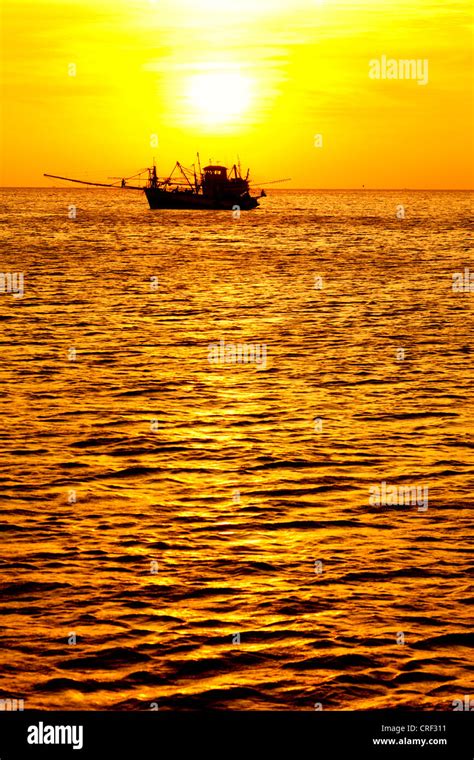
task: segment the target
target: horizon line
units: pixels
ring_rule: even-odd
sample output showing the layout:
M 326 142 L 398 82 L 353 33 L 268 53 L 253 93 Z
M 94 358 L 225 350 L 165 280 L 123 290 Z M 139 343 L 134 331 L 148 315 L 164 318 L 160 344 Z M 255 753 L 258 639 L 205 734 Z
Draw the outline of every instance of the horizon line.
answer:
M 314 191 L 396 191 L 400 191 L 405 192 L 409 191 L 420 192 L 474 192 L 474 187 L 464 188 L 453 188 L 401 187 L 304 187 L 292 187 L 290 188 L 273 188 L 265 191 L 270 193 L 274 191 L 279 192 L 290 190 L 295 191 L 309 190 Z M 29 185 L 6 185 L 0 186 L 0 190 L 13 189 L 68 189 L 68 186 L 62 185 L 41 186 Z M 97 188 L 91 187 L 74 188 L 78 190 L 97 190 Z M 121 186 L 112 187 L 108 189 L 122 190 Z M 258 189 L 258 182 L 254 184 Z

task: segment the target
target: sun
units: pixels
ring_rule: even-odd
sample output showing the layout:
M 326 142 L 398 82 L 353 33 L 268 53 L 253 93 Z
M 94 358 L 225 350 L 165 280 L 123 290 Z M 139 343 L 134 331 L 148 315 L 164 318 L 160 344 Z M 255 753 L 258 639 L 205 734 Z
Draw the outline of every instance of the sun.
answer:
M 208 127 L 218 127 L 239 125 L 244 122 L 252 101 L 252 83 L 250 77 L 235 71 L 211 71 L 195 74 L 189 77 L 186 94 L 187 96 L 190 118 L 199 120 L 202 125 Z

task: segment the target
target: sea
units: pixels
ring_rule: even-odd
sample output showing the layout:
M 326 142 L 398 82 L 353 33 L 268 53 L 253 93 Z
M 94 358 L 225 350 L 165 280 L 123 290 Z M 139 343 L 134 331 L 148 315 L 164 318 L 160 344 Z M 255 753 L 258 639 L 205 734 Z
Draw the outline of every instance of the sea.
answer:
M 448 710 L 474 692 L 472 659 L 474 432 L 472 193 L 452 191 L 270 191 L 254 211 L 150 211 L 142 193 L 66 187 L 46 189 L 3 189 L 0 195 L 0 534 L 0 700 L 24 699 L 25 709 L 100 710 L 362 710 L 381 708 Z

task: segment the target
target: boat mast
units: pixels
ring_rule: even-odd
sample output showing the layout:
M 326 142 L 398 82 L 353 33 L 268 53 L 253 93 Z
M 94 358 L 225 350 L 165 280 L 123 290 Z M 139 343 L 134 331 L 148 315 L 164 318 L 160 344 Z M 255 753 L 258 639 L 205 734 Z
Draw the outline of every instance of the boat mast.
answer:
M 193 186 L 187 175 L 187 174 L 183 166 L 178 162 L 177 161 L 176 165 L 179 169 L 180 170 L 182 175 L 185 179 L 191 188 L 192 190 L 193 188 Z
M 158 180 L 156 172 L 156 166 L 154 161 L 151 170 L 149 167 L 148 172 L 148 187 L 152 188 L 156 188 L 158 185 Z

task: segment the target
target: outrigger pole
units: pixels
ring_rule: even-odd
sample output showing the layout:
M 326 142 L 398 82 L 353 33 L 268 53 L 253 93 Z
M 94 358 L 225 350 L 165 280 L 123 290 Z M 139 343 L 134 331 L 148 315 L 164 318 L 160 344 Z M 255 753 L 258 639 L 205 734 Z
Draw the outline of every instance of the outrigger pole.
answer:
M 253 185 L 259 187 L 265 185 L 278 183 L 290 181 L 293 178 L 284 178 L 282 179 L 269 181 L 261 182 L 251 182 L 250 185 Z
M 115 183 L 101 183 L 86 181 L 54 175 L 44 173 L 43 176 L 51 178 L 56 178 L 58 179 L 76 183 L 104 187 L 110 187 L 120 189 L 143 190 L 143 187 L 134 186 L 126 185 L 118 185 Z

